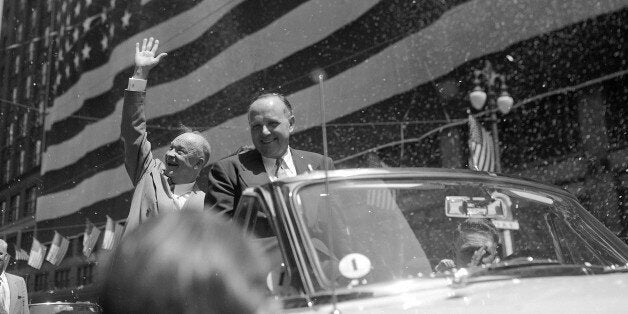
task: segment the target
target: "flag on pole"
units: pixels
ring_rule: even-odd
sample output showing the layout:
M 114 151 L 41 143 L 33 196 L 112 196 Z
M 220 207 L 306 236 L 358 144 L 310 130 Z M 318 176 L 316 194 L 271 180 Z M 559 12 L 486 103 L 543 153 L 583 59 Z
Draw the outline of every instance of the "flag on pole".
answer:
M 59 233 L 55 231 L 54 237 L 49 251 L 46 260 L 52 264 L 56 266 L 62 261 L 66 254 L 69 247 L 70 241 Z
M 15 251 L 16 256 L 15 257 L 16 260 L 21 260 L 28 261 L 29 259 L 29 254 L 21 248 L 16 248 Z
M 111 250 L 116 246 L 120 239 L 123 233 L 124 226 L 119 223 L 116 223 L 111 217 L 107 216 L 107 222 L 103 239 L 102 248 L 107 250 Z
M 40 243 L 37 239 L 34 238 L 33 241 L 28 261 L 28 265 L 34 268 L 39 269 L 40 269 L 47 251 L 46 247 Z
M 371 206 L 387 210 L 395 210 L 399 208 L 396 202 L 397 192 L 395 189 L 390 189 L 383 186 L 381 188 L 371 189 L 367 189 L 366 203 Z M 370 152 L 366 157 L 367 163 L 368 168 L 388 168 L 389 166 L 383 162 L 376 152 Z
M 471 115 L 469 115 L 469 147 L 470 151 L 469 164 L 470 169 L 478 171 L 487 171 L 491 172 L 495 171 L 495 164 L 496 160 L 495 155 L 494 142 L 490 133 L 480 125 L 478 121 Z
M 87 257 L 89 257 L 93 251 L 94 248 L 99 237 L 101 232 L 100 229 L 95 226 L 92 222 L 88 220 L 86 224 L 86 228 L 84 233 L 83 242 L 83 254 Z

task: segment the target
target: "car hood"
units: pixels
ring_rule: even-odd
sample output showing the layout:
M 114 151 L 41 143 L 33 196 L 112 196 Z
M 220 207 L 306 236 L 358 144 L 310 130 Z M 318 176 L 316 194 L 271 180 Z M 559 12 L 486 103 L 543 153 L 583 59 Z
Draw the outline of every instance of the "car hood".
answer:
M 394 294 L 381 293 L 381 289 L 375 289 L 370 297 L 360 298 L 338 303 L 338 309 L 343 313 L 476 313 L 513 312 L 517 313 L 546 312 L 578 312 L 585 313 L 600 312 L 607 313 L 624 312 L 628 307 L 628 299 L 625 294 L 628 287 L 628 273 L 587 276 L 563 276 L 559 277 L 515 278 L 475 282 L 458 288 L 443 284 L 435 285 L 428 289 L 416 289 Z M 286 313 L 331 313 L 331 306 L 326 305 L 316 306 L 306 309 L 291 310 Z

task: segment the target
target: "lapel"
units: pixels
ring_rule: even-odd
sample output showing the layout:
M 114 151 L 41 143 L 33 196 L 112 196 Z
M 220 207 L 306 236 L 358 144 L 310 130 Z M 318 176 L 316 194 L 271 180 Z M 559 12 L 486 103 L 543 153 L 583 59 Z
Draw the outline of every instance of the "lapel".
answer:
M 297 175 L 302 174 L 309 171 L 310 170 L 306 167 L 311 163 L 308 163 L 305 159 L 304 155 L 300 151 L 290 148 L 292 156 L 293 161 Z
M 240 177 L 240 180 L 243 184 L 242 190 L 250 186 L 258 186 L 270 182 L 270 180 L 263 164 L 263 161 L 260 153 L 256 150 L 252 150 L 247 152 L 237 155 L 238 160 L 241 166 L 238 176 Z
M 10 306 L 9 313 L 15 313 L 15 308 L 18 302 L 18 294 L 20 293 L 19 288 L 16 281 L 7 272 L 6 274 L 5 272 L 8 283 L 10 292 Z

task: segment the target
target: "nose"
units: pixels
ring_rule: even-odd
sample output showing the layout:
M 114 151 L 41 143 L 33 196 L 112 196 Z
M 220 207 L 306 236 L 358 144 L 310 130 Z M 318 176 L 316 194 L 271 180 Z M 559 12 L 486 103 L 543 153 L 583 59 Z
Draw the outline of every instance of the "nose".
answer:
M 174 149 L 170 148 L 170 150 L 169 148 L 165 155 L 169 157 L 173 157 L 174 155 Z
M 262 134 L 265 135 L 270 135 L 271 133 L 269 129 L 265 124 L 262 128 Z

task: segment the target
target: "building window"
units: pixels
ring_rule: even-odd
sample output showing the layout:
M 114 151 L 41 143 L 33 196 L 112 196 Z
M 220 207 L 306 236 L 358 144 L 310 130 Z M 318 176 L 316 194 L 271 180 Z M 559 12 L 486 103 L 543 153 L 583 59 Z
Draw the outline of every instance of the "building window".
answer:
M 21 121 L 21 136 L 24 137 L 28 134 L 27 133 L 29 125 L 29 121 L 30 111 L 28 110 L 23 113 L 22 112 Z
M 5 219 L 6 214 L 7 216 L 7 202 L 5 201 L 1 201 L 0 204 L 0 225 L 4 225 Z
M 25 162 L 26 164 L 26 153 L 25 149 L 22 148 L 20 151 L 19 157 L 18 170 L 18 175 L 22 175 L 25 171 L 26 167 Z
M 34 234 L 33 231 L 26 231 L 21 233 L 20 246 L 23 249 L 27 252 L 30 252 L 32 247 Z
M 54 280 L 54 287 L 57 289 L 61 289 L 70 287 L 70 271 L 69 269 L 65 269 L 63 270 L 59 270 L 55 271 Z
M 17 55 L 15 58 L 15 74 L 18 74 L 20 70 L 20 64 L 21 62 L 20 55 Z M 20 27 L 21 29 L 21 26 Z
M 20 195 L 16 194 L 11 197 L 11 202 L 9 212 L 7 219 L 7 223 L 10 223 L 16 220 L 19 216 L 19 214 L 21 203 Z
M 82 286 L 90 284 L 93 282 L 93 264 L 88 264 L 90 265 L 85 265 L 77 268 L 77 286 Z
M 37 10 L 33 9 L 31 15 L 31 26 L 32 30 L 34 30 L 36 29 L 38 20 L 37 19 Z
M 10 154 L 6 154 L 5 157 L 4 174 L 5 172 L 4 181 L 6 183 L 8 183 L 12 177 L 12 157 Z
M 12 145 L 14 140 L 15 132 L 15 125 L 14 121 L 11 121 L 9 125 L 7 127 L 7 145 Z
M 43 63 L 42 64 L 42 69 L 41 74 L 42 72 L 41 81 L 41 85 L 43 86 L 47 85 L 46 84 L 48 69 L 48 64 L 49 63 L 45 62 Z
M 47 289 L 48 287 L 48 274 L 46 273 L 35 274 L 34 292 L 35 291 L 42 291 Z
M 39 107 L 37 113 L 36 111 L 35 127 L 37 127 L 42 126 L 44 121 L 43 122 L 44 115 L 45 101 L 43 100 L 42 99 L 39 103 Z
M 32 165 L 35 166 L 39 166 L 40 164 L 41 158 L 41 140 L 37 140 L 33 142 L 33 151 L 31 155 L 33 159 L 32 160 Z
M 84 236 L 82 235 L 75 239 L 76 243 L 76 256 L 80 256 L 84 254 L 82 252 L 83 250 L 83 244 Z
M 25 217 L 29 216 L 33 216 L 35 213 L 37 201 L 37 189 L 36 187 L 32 187 L 26 190 L 26 198 L 24 214 Z
M 31 75 L 27 76 L 25 86 L 25 97 L 28 101 L 29 100 L 31 96 L 31 92 L 32 84 Z

